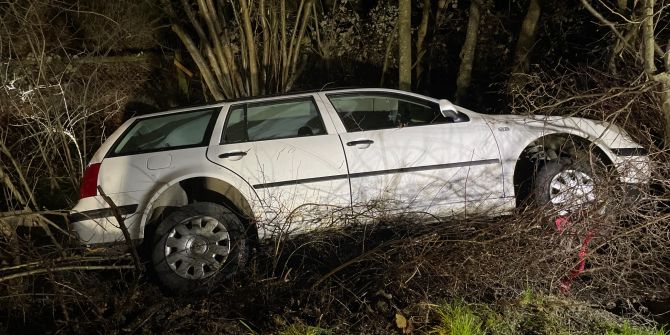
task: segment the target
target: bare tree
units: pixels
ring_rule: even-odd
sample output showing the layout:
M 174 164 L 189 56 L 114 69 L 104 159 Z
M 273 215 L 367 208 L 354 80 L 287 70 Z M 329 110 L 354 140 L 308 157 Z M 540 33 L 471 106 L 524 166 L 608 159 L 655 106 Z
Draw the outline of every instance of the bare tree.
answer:
M 471 83 L 473 66 L 475 58 L 475 54 L 479 28 L 480 24 L 482 4 L 480 0 L 472 0 L 470 5 L 469 16 L 465 41 L 460 54 L 461 60 L 457 81 L 456 102 L 460 102 L 464 98 Z
M 301 71 L 300 63 L 305 47 L 306 30 L 313 11 L 313 0 L 302 0 L 294 4 L 298 7 L 292 17 L 285 0 L 224 1 L 204 0 L 191 1 L 181 0 L 181 8 L 188 19 L 188 28 L 196 32 L 194 37 L 182 23 L 176 22 L 171 27 L 184 45 L 195 63 L 210 94 L 217 100 L 246 96 L 252 96 L 269 92 L 279 92 L 290 91 Z M 173 10 L 173 16 L 178 17 L 177 11 Z
M 541 9 L 539 0 L 530 0 L 527 11 L 520 30 L 514 57 L 514 72 L 525 73 L 528 69 L 529 62 L 528 61 L 528 55 L 534 43 L 538 24 L 541 13 Z
M 634 1 L 629 9 L 625 1 L 618 1 L 618 11 L 614 10 L 601 0 L 596 1 L 624 22 L 620 25 L 608 19 L 592 5 L 592 0 L 581 0 L 582 6 L 601 23 L 609 28 L 615 34 L 617 41 L 613 49 L 614 53 L 613 60 L 624 50 L 632 54 L 634 58 L 642 63 L 644 67 L 644 74 L 648 84 L 658 86 L 657 94 L 665 122 L 665 139 L 666 145 L 670 144 L 670 60 L 669 53 L 661 49 L 658 42 L 659 36 L 656 31 L 655 18 L 661 15 L 661 11 L 668 5 L 663 2 L 657 4 L 655 0 Z M 663 64 L 662 70 L 657 68 L 657 64 Z M 631 15 L 625 13 L 626 8 L 630 11 Z M 615 66 L 609 66 L 615 70 Z
M 399 58 L 399 88 L 402 90 L 411 90 L 412 60 L 411 54 L 412 54 L 411 46 L 412 42 L 411 31 L 411 0 L 399 0 L 398 32 Z
M 416 60 L 415 75 L 417 86 L 421 79 L 421 77 L 424 71 L 423 61 L 426 53 L 425 43 L 428 30 L 428 25 L 430 20 L 431 8 L 431 0 L 423 0 L 422 9 L 422 18 L 418 28 L 416 42 Z

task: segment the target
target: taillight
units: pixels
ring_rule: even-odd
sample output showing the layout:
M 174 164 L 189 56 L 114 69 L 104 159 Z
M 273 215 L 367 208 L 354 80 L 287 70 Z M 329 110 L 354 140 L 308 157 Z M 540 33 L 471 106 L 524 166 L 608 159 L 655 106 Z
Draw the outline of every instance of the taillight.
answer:
M 98 195 L 97 194 L 97 181 L 101 163 L 96 163 L 88 166 L 85 171 L 82 180 L 80 187 L 80 199 Z

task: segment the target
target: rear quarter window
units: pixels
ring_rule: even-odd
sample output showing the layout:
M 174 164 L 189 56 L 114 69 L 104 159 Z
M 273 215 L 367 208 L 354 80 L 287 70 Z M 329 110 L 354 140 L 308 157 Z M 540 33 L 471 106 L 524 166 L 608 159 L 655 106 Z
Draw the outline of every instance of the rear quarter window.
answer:
M 159 151 L 178 149 L 201 146 L 206 146 L 211 130 L 216 109 L 206 109 L 158 116 L 140 119 L 132 124 L 119 139 L 110 152 L 110 156 L 118 156 Z

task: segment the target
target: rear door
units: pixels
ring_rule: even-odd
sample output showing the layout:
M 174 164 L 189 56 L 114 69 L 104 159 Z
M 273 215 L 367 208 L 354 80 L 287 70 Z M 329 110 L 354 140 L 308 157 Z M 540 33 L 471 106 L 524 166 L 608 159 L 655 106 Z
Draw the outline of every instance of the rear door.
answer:
M 266 217 L 276 217 L 277 228 L 286 229 L 303 228 L 306 223 L 322 223 L 334 210 L 351 205 L 346 161 L 341 143 L 330 118 L 324 119 L 320 110 L 323 106 L 318 96 L 306 95 L 297 97 L 236 104 L 224 107 L 225 123 L 219 141 L 208 148 L 207 156 L 209 160 L 229 169 L 248 181 L 256 191 L 266 211 Z M 291 227 L 280 227 L 288 217 L 288 222 L 300 222 L 304 224 Z
M 503 196 L 501 163 L 498 150 L 490 129 L 481 119 L 467 118 L 456 121 L 442 116 L 438 102 L 398 93 L 365 91 L 353 93 L 322 93 L 323 100 L 328 101 L 341 120 L 346 131 L 341 137 L 349 167 L 353 204 L 373 204 L 393 210 L 415 210 L 437 213 L 456 207 L 464 208 L 464 203 L 475 206 L 488 199 L 497 199 Z

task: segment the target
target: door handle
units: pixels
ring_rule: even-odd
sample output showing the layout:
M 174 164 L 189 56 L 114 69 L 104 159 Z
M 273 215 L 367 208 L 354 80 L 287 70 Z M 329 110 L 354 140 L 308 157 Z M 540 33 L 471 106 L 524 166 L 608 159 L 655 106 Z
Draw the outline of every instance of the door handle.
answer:
M 365 139 L 363 140 L 356 140 L 345 143 L 347 144 L 347 146 L 366 145 L 370 146 L 369 145 L 374 143 L 374 141 L 373 140 Z
M 241 151 L 235 151 L 231 152 L 227 152 L 219 155 L 218 157 L 221 158 L 240 157 L 240 158 L 247 155 L 247 152 Z

